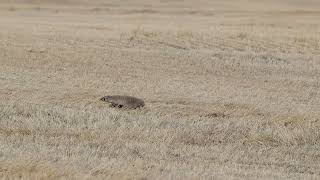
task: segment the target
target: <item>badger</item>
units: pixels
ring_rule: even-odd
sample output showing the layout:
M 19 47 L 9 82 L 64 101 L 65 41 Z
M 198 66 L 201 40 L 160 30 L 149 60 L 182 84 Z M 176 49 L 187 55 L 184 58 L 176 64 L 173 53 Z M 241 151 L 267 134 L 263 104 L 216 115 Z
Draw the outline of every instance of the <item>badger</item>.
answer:
M 105 96 L 100 99 L 102 101 L 110 103 L 110 107 L 124 108 L 127 109 L 134 109 L 142 107 L 144 107 L 145 104 L 143 100 L 135 97 L 129 96 L 114 95 L 112 96 Z

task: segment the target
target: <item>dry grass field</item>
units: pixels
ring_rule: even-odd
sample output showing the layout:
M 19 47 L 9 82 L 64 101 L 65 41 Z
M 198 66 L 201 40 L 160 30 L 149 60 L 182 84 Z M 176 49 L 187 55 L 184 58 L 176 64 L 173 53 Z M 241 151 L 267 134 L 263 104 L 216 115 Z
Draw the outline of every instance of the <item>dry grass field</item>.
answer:
M 230 0 L 226 1 L 218 0 L 123 0 L 119 1 L 89 0 L 0 0 L 0 178 L 11 179 L 303 179 L 320 179 L 320 0 Z M 136 96 L 145 100 L 146 107 L 136 110 L 122 110 L 111 108 L 100 100 L 102 96 L 115 94 Z

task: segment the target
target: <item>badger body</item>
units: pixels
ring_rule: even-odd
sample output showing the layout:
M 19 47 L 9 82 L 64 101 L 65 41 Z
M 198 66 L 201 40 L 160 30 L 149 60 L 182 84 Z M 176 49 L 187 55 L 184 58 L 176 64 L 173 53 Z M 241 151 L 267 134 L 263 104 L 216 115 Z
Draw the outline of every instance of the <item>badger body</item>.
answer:
M 134 109 L 142 107 L 145 105 L 144 101 L 135 97 L 129 96 L 113 95 L 115 96 L 106 96 L 101 98 L 100 100 L 103 101 L 110 103 L 111 108 L 112 107 L 123 108 L 130 109 Z

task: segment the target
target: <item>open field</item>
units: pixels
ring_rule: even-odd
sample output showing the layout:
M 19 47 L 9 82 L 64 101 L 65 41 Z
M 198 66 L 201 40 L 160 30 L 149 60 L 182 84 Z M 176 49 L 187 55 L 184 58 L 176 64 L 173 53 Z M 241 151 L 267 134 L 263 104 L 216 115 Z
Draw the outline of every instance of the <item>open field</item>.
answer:
M 277 1 L 231 0 L 227 1 L 209 0 L 173 0 L 134 0 L 111 1 L 65 0 L 0 0 L 0 178 L 41 179 L 103 179 L 107 178 L 118 179 L 320 179 L 320 0 L 289 0 Z M 146 108 L 129 111 L 113 109 L 99 100 L 102 96 L 115 94 L 130 95 L 145 99 Z

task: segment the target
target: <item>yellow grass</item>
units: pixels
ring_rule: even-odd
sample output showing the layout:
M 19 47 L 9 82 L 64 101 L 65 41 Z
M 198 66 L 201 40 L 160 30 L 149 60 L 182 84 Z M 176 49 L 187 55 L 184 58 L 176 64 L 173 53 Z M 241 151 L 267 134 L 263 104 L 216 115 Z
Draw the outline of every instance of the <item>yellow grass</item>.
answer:
M 183 179 L 320 179 L 320 43 L 320 2 L 316 0 L 298 1 L 293 0 L 275 1 L 234 0 L 230 1 L 207 0 L 165 1 L 107 1 L 99 0 L 19 1 L 0 1 L 0 177 L 11 179 L 17 178 L 28 179 Z M 128 95 L 144 98 L 146 105 L 144 109 L 130 111 L 113 109 L 99 100 L 102 96 L 115 94 Z

